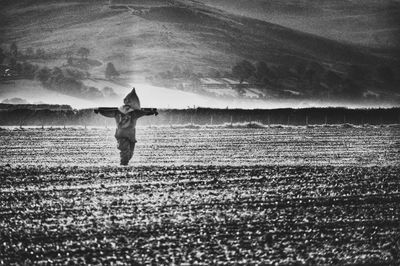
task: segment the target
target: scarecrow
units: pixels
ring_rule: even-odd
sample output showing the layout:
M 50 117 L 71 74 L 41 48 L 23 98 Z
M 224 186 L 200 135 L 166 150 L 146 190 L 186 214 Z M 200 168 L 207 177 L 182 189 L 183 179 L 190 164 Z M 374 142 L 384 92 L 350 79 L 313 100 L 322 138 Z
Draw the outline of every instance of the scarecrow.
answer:
M 157 109 L 141 108 L 139 99 L 136 92 L 134 87 L 131 92 L 124 98 L 124 105 L 118 108 L 98 108 L 94 110 L 95 114 L 99 113 L 104 116 L 109 117 L 115 118 L 117 126 L 115 134 L 118 144 L 118 148 L 120 151 L 120 165 L 127 165 L 131 158 L 132 158 L 136 142 L 136 123 L 139 118 L 143 116 L 150 115 L 158 115 Z

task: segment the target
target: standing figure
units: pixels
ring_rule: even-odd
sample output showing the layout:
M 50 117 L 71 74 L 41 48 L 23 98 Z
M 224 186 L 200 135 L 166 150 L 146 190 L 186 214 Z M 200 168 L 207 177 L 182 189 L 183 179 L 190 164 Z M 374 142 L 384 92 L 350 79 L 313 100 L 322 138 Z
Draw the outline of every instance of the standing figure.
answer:
M 118 148 L 120 151 L 120 165 L 127 165 L 131 158 L 132 158 L 136 142 L 136 125 L 137 119 L 143 116 L 148 115 L 158 115 L 158 112 L 154 109 L 147 110 L 145 109 L 141 109 L 139 99 L 135 91 L 134 87 L 131 92 L 124 98 L 124 105 L 118 108 L 99 108 L 94 110 L 95 113 L 99 113 L 104 116 L 108 117 L 112 117 L 116 119 L 117 128 L 115 133 L 115 137 L 118 143 Z

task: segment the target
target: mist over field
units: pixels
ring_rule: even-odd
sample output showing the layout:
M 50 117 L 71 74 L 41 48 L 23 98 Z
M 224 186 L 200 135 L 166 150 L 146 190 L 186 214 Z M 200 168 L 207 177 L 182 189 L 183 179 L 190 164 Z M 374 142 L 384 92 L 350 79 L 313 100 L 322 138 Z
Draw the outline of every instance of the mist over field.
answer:
M 386 103 L 363 103 L 336 101 L 286 99 L 276 100 L 248 99 L 225 99 L 217 98 L 206 95 L 201 95 L 191 92 L 187 92 L 141 83 L 131 83 L 132 87 L 135 87 L 138 95 L 141 100 L 142 107 L 161 108 L 168 109 L 172 108 L 181 109 L 202 107 L 217 108 L 221 108 L 262 109 L 289 108 L 330 107 L 345 106 L 349 108 L 369 108 L 374 107 L 389 108 L 393 105 Z M 37 83 L 27 85 L 22 82 L 16 82 L 17 86 L 13 84 L 3 85 L 2 90 L 3 103 L 20 104 L 57 104 L 61 105 L 65 104 L 77 109 L 95 108 L 101 106 L 106 107 L 121 106 L 123 97 L 130 92 L 131 88 L 114 85 L 117 96 L 110 98 L 103 98 L 94 100 L 88 99 L 82 99 L 46 89 Z M 29 101 L 20 102 L 15 99 L 29 99 Z
M 144 0 L 80 1 L 45 0 L 39 1 L 25 0 L 16 2 L 3 0 L 0 21 L 0 75 L 0 103 L 27 103 L 68 104 L 75 108 L 120 105 L 123 97 L 133 86 L 137 88 L 145 106 L 161 108 L 183 108 L 196 106 L 222 108 L 264 108 L 326 106 L 368 107 L 387 107 L 398 106 L 400 102 L 399 81 L 399 26 L 400 2 L 396 0 L 334 1 L 220 0 L 212 1 Z
M 400 0 L 0 0 L 0 265 L 400 265 Z

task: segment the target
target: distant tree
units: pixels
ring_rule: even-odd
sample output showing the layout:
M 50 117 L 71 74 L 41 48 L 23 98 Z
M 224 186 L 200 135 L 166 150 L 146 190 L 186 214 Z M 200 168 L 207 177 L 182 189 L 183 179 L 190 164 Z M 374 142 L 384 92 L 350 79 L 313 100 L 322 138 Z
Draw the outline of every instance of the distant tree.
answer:
M 25 77 L 25 78 L 29 79 L 33 79 L 35 75 L 36 69 L 37 71 L 38 66 L 25 61 L 25 62 L 22 63 L 22 73 Z
M 106 67 L 105 73 L 105 77 L 108 79 L 111 79 L 116 77 L 120 75 L 115 68 L 113 64 L 114 63 L 109 62 Z
M 259 81 L 256 77 L 256 76 L 253 75 L 251 76 L 247 79 L 250 84 L 255 84 Z
M 270 83 L 272 81 L 267 77 L 266 76 L 264 77 L 260 80 L 264 85 L 265 83 L 265 85 Z
M 86 87 L 86 92 L 84 92 L 84 96 L 88 97 L 89 98 L 102 98 L 103 96 L 102 92 L 97 88 L 95 87 L 88 87 L 87 89 Z
M 13 42 L 10 46 L 10 52 L 12 56 L 16 58 L 18 55 L 18 48 L 15 42 Z
M 81 47 L 77 52 L 77 54 L 79 57 L 80 55 L 82 59 L 87 59 L 90 53 L 90 50 L 89 49 L 85 47 Z
M 63 80 L 64 78 L 64 74 L 62 70 L 58 67 L 54 67 L 51 71 L 50 75 L 51 83 L 57 83 Z
M 7 99 L 6 99 L 1 102 L 1 103 L 10 104 L 29 104 L 29 102 L 24 99 L 16 97 L 13 98 Z
M 51 76 L 51 70 L 48 68 L 47 67 L 43 67 L 37 71 L 34 78 L 38 80 L 44 84 L 48 83 L 47 82 Z
M 221 73 L 216 69 L 214 68 L 210 68 L 208 71 L 207 76 L 213 78 L 219 78 L 221 77 Z
M 0 64 L 2 64 L 6 56 L 5 55 L 2 48 L 0 48 Z
M 52 76 L 63 75 L 63 73 L 62 69 L 58 67 L 54 67 L 51 71 L 51 74 Z
M 22 63 L 19 63 L 17 62 L 14 69 L 17 74 L 20 75 L 22 74 Z
M 85 79 L 87 76 L 86 72 L 84 72 L 75 68 L 66 68 L 65 71 L 65 73 L 69 76 L 79 80 Z
M 166 71 L 168 72 L 159 72 L 158 75 L 161 79 L 168 79 L 173 77 L 169 77 L 168 74 L 173 72 L 169 71 Z
M 244 79 L 242 68 L 237 64 L 238 65 L 233 66 L 232 70 L 232 74 L 234 77 L 238 77 L 240 79 L 240 83 L 242 83 Z
M 73 65 L 73 58 L 72 57 L 68 57 L 67 62 L 68 65 Z
M 256 69 L 252 64 L 252 63 L 246 60 L 243 60 L 235 65 L 232 69 L 232 75 L 240 80 L 240 83 L 249 78 L 253 75 L 255 74 Z
M 256 78 L 260 81 L 261 81 L 266 77 L 267 77 L 270 71 L 267 64 L 263 61 L 260 61 L 256 63 Z
M 9 66 L 11 69 L 15 69 L 17 64 L 17 62 L 16 58 L 12 57 L 13 58 L 9 58 Z
M 117 95 L 111 87 L 104 87 L 102 90 L 103 95 L 107 97 L 113 97 L 117 96 Z
M 180 77 L 182 73 L 182 71 L 179 66 L 175 65 L 172 70 L 173 73 L 175 77 Z
M 80 96 L 84 95 L 87 96 L 86 93 L 86 88 L 83 83 L 82 81 L 77 80 L 72 77 L 66 77 L 54 84 L 51 85 L 53 89 L 67 94 Z
M 173 77 L 173 73 L 169 70 L 165 72 L 165 75 L 166 79 L 172 79 Z
M 192 68 L 190 67 L 185 67 L 187 68 L 183 69 L 182 73 L 182 77 L 186 78 L 190 78 L 194 74 Z

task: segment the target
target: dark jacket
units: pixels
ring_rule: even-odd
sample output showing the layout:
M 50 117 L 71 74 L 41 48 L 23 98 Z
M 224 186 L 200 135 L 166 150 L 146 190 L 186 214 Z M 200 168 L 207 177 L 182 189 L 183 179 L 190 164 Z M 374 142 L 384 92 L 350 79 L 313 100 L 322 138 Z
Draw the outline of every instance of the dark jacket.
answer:
M 135 130 L 137 119 L 146 115 L 152 115 L 156 113 L 152 111 L 135 110 L 125 114 L 119 111 L 111 110 L 100 110 L 99 113 L 104 116 L 109 117 L 114 117 L 116 121 L 117 127 L 115 134 L 115 138 L 127 138 L 136 143 L 136 128 Z

